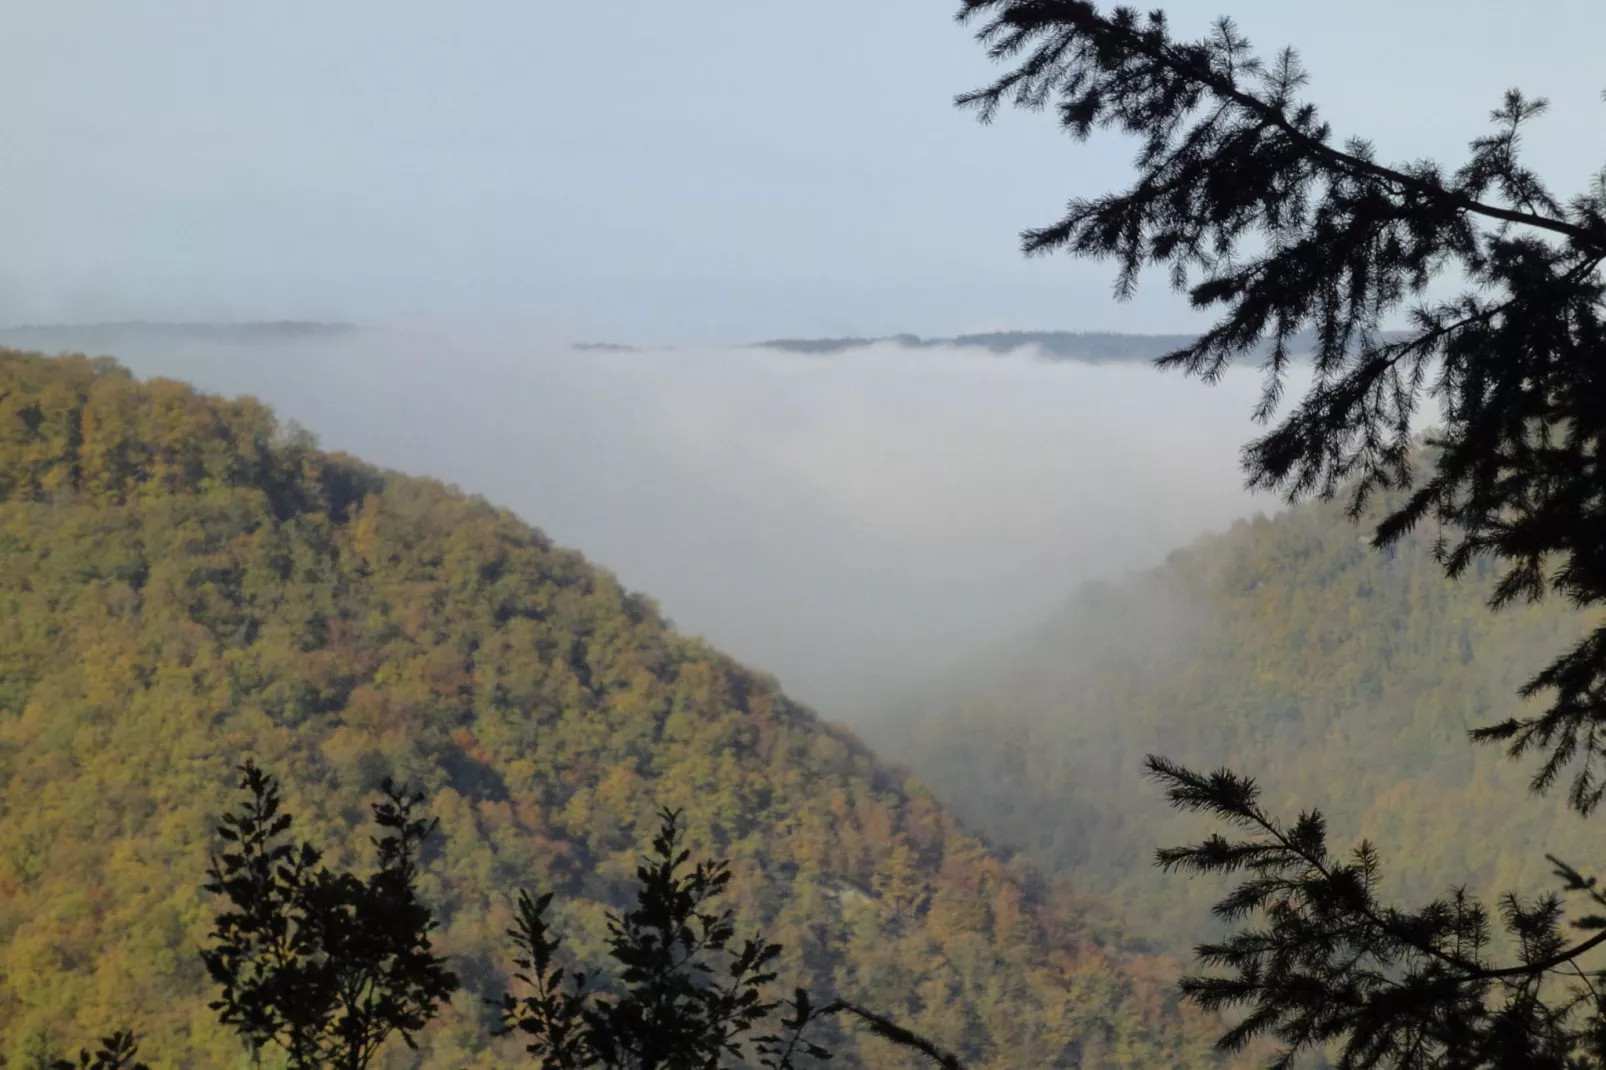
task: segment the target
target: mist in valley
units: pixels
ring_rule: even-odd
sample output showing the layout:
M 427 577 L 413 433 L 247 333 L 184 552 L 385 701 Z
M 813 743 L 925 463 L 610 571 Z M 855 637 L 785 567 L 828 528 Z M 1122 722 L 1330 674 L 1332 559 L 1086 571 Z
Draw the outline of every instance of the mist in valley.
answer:
M 822 357 L 743 347 L 643 350 L 577 348 L 567 342 L 386 328 L 247 339 L 227 332 L 65 331 L 0 338 L 0 342 L 114 354 L 140 376 L 175 376 L 217 393 L 255 395 L 316 434 L 322 444 L 384 466 L 452 482 L 513 511 L 655 599 L 675 624 L 780 679 L 790 692 L 835 719 L 860 722 L 976 652 L 1006 641 L 1059 610 L 1078 584 L 1153 565 L 1173 548 L 1254 508 L 1236 463 L 1260 380 L 1247 371 L 1212 387 L 1138 363 L 1088 363 L 958 348 L 912 350 L 885 343 Z
M 1606 1066 L 1606 933 L 1597 878 L 1556 868 L 1598 855 L 1606 681 L 1599 359 L 1606 350 L 1606 178 L 1598 143 L 1603 5 L 1176 3 L 1157 11 L 1015 0 L 571 5 L 12 3 L 0 42 L 0 101 L 9 102 L 0 260 L 0 1068 L 256 1065 L 403 1067 L 755 1065 L 802 1067 L 1248 1066 L 1286 1042 L 1294 1065 Z M 1199 342 L 1220 376 L 1158 370 L 1153 358 Z M 300 433 L 393 479 L 306 451 Z M 1294 497 L 1249 491 L 1245 463 Z

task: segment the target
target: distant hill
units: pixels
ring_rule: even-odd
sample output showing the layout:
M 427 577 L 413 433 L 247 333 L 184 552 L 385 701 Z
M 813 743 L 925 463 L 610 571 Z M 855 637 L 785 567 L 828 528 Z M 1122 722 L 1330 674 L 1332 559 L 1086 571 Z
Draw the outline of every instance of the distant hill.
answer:
M 643 347 L 626 344 L 606 342 L 575 342 L 570 344 L 573 350 L 584 352 L 642 352 Z
M 118 355 L 124 348 L 146 350 L 166 344 L 206 342 L 264 344 L 330 339 L 360 333 L 367 328 L 342 322 L 276 321 L 227 323 L 128 321 L 74 325 L 25 325 L 0 328 L 0 345 L 54 353 L 67 351 Z M 891 344 L 918 349 L 965 347 L 984 349 L 996 355 L 1034 348 L 1049 358 L 1095 362 L 1151 360 L 1192 340 L 1187 335 L 1138 335 L 1052 331 L 1002 331 L 926 339 L 910 333 L 878 338 L 775 339 L 752 344 L 752 348 L 820 355 L 834 355 L 878 344 Z M 572 342 L 569 347 L 579 352 L 624 353 L 673 350 L 673 346 L 628 344 L 603 340 Z
M 515 888 L 557 889 L 560 921 L 587 959 L 600 958 L 604 911 L 627 895 L 658 804 L 685 808 L 694 850 L 730 856 L 742 927 L 760 923 L 787 946 L 782 978 L 865 1001 L 964 1053 L 975 1067 L 1197 1067 L 1213 1024 L 1178 1010 L 1167 960 L 1138 953 L 1097 903 L 1015 867 L 963 829 L 922 785 L 783 695 L 772 680 L 669 628 L 652 602 L 505 511 L 437 483 L 378 470 L 283 431 L 260 403 L 205 396 L 176 381 L 137 381 L 113 361 L 0 352 L 0 1052 L 21 1068 L 124 1022 L 139 1028 L 154 1068 L 247 1065 L 235 1041 L 213 1023 L 197 950 L 214 908 L 199 891 L 217 817 L 233 802 L 231 766 L 249 755 L 284 778 L 288 804 L 334 861 L 350 864 L 366 851 L 365 799 L 384 775 L 427 790 L 445 836 L 427 864 L 426 891 L 445 919 L 440 943 L 467 981 L 449 1016 L 395 1067 L 502 1066 L 509 1053 L 488 1039 L 486 998 L 500 989 L 510 965 L 503 937 Z M 858 1034 L 842 1037 L 841 1067 L 914 1067 L 903 1053 Z
M 1145 335 L 1099 332 L 1037 331 L 1001 331 L 928 338 L 909 333 L 871 337 L 784 338 L 761 341 L 742 347 L 829 357 L 879 345 L 890 345 L 908 349 L 980 348 L 997 355 L 1032 349 L 1051 359 L 1097 362 L 1151 360 L 1193 341 L 1193 335 Z M 673 347 L 648 347 L 608 342 L 574 342 L 570 347 L 578 351 L 607 352 L 635 352 Z
M 176 342 L 277 343 L 344 336 L 358 332 L 361 328 L 351 324 L 312 321 L 269 321 L 236 323 L 120 321 L 75 325 L 23 325 L 0 328 L 0 345 L 46 352 L 81 351 L 98 354 L 108 352 L 131 342 L 148 346 Z
M 831 357 L 882 344 L 917 350 L 978 349 L 996 355 L 1030 352 L 1051 360 L 1099 363 L 1151 361 L 1192 342 L 1195 336 L 1180 334 L 1147 335 L 1104 332 L 1042 331 L 994 331 L 942 337 L 924 337 L 909 333 L 872 337 L 781 338 L 751 343 L 746 348 Z M 51 353 L 68 352 L 121 355 L 125 351 L 148 351 L 166 344 L 221 343 L 269 344 L 332 339 L 358 334 L 369 328 L 347 323 L 306 321 L 274 321 L 230 323 L 129 321 L 75 325 L 32 325 L 0 327 L 0 345 Z M 578 352 L 609 353 L 673 352 L 674 346 L 629 344 L 603 340 L 571 342 L 569 347 Z M 1309 341 L 1301 339 L 1294 348 L 1306 348 Z
M 1385 552 L 1377 550 L 1335 503 L 1316 503 L 1245 522 L 1173 554 L 1163 566 L 1120 583 L 1084 588 L 1054 620 L 1002 653 L 955 672 L 875 722 L 867 737 L 892 756 L 909 762 L 966 821 L 1070 880 L 1122 904 L 1128 924 L 1180 955 L 1210 929 L 1208 907 L 1221 888 L 1161 873 L 1151 864 L 1155 846 L 1186 842 L 1213 824 L 1172 813 L 1142 776 L 1143 756 L 1154 751 L 1207 770 L 1225 765 L 1262 782 L 1272 810 L 1291 817 L 1307 807 L 1325 810 L 1337 845 L 1367 836 L 1378 845 L 1392 890 L 1418 900 L 1463 884 L 1480 893 L 1552 890 L 1546 851 L 1586 865 L 1599 854 L 1600 820 L 1582 821 L 1554 797 L 1534 798 L 1525 790 L 1534 766 L 1466 740 L 1466 729 L 1502 719 L 1521 704 L 1514 693 L 1535 671 L 1583 636 L 1595 621 L 1554 600 L 1492 613 L 1484 606 L 1494 571 L 1487 561 L 1455 584 L 1444 579 L 1426 531 Z
M 757 344 L 758 348 L 819 355 L 831 355 L 880 344 L 889 344 L 911 349 L 978 348 L 997 354 L 1033 349 L 1052 359 L 1096 362 L 1126 362 L 1149 361 L 1192 342 L 1194 335 L 1145 335 L 1098 332 L 1038 331 L 1001 331 L 930 338 L 907 334 L 878 337 L 855 337 L 769 340 Z

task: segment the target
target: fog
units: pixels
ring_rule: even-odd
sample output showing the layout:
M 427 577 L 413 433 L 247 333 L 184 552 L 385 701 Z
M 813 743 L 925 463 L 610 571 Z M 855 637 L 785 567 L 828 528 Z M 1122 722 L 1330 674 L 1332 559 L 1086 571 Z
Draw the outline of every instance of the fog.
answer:
M 654 598 L 680 627 L 779 677 L 792 694 L 850 721 L 882 693 L 929 678 L 954 659 L 1010 636 L 1051 614 L 1082 580 L 1110 578 L 1159 561 L 1167 551 L 1254 508 L 1236 463 L 1259 380 L 1248 371 L 1213 387 L 1141 364 L 1095 364 L 959 349 L 914 351 L 883 344 L 825 357 L 744 348 L 640 351 L 577 350 L 565 342 L 453 337 L 421 330 L 384 329 L 279 342 L 94 336 L 91 352 L 112 352 L 139 374 L 181 377 L 213 392 L 254 394 L 318 435 L 323 444 L 386 466 L 443 479 L 502 504 Z

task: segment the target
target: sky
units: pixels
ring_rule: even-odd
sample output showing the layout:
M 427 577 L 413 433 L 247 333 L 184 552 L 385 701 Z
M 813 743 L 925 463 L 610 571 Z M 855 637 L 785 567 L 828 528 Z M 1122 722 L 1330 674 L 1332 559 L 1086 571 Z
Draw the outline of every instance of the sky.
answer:
M 386 466 L 443 478 L 507 506 L 659 600 L 670 617 L 834 710 L 1036 624 L 1084 580 L 1114 578 L 1251 509 L 1237 465 L 1255 383 L 1242 376 L 1214 389 L 1150 370 L 878 347 L 823 360 L 741 348 L 755 339 L 1028 329 L 1178 333 L 1201 325 L 1180 299 L 1157 285 L 1118 305 L 1108 266 L 1019 256 L 1017 232 L 1052 220 L 1069 197 L 1099 194 L 1125 178 L 1133 145 L 1111 136 L 1076 145 L 1041 115 L 1008 114 L 984 128 L 951 100 L 988 79 L 989 64 L 946 2 L 871 0 L 554 3 L 549 0 L 0 1 L 0 325 L 128 320 L 340 320 L 370 325 L 360 335 L 277 348 L 120 341 L 110 348 L 139 374 L 171 374 L 223 393 L 254 392 L 337 447 Z M 1603 69 L 1606 5 L 1537 0 L 1520 11 L 1485 0 L 1292 4 L 1282 0 L 1181 0 L 1168 6 L 1178 33 L 1202 33 L 1225 7 L 1263 48 L 1298 43 L 1335 131 L 1369 135 L 1384 160 L 1435 156 L 1453 163 L 1508 85 L 1553 98 L 1554 112 L 1529 138 L 1530 161 L 1565 194 L 1600 167 Z M 575 340 L 674 344 L 650 353 L 578 352 Z
M 1111 302 L 1108 268 L 1058 259 L 1022 261 L 1015 242 L 1021 228 L 1050 221 L 1069 196 L 1100 192 L 1125 175 L 1132 145 L 1113 137 L 1078 146 L 1055 131 L 1046 115 L 1011 115 L 989 128 L 951 107 L 951 97 L 984 81 L 990 68 L 948 3 L 925 0 L 835 0 L 789 5 L 738 0 L 558 2 L 550 0 L 296 0 L 220 4 L 212 0 L 83 0 L 70 4 L 0 0 L 0 323 L 149 319 L 307 318 L 520 328 L 566 338 L 725 344 L 772 336 L 956 332 L 1004 328 L 1175 331 L 1199 324 L 1178 298 L 1154 286 L 1125 306 Z M 1270 0 L 1182 0 L 1166 5 L 1179 31 L 1197 32 L 1224 11 L 1261 47 L 1299 46 L 1313 74 L 1312 92 L 1340 133 L 1371 136 L 1384 158 L 1456 157 L 1508 84 L 1551 97 L 1556 109 L 1529 140 L 1534 163 L 1564 191 L 1576 190 L 1602 162 L 1598 140 L 1577 132 L 1602 130 L 1606 5 L 1537 0 L 1518 9 L 1490 0 L 1365 0 L 1323 5 Z

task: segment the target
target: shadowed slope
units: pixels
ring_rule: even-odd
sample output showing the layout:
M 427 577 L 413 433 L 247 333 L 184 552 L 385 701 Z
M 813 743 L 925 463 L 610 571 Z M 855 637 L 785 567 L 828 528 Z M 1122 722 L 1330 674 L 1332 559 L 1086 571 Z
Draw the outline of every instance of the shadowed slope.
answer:
M 1556 599 L 1489 612 L 1485 604 L 1495 573 L 1487 561 L 1452 583 L 1432 557 L 1432 531 L 1379 551 L 1336 503 L 1312 503 L 1200 540 L 1146 574 L 1080 591 L 1057 617 L 1000 656 L 877 722 L 873 741 L 920 772 L 971 826 L 1020 848 L 1082 889 L 1122 902 L 1125 920 L 1174 954 L 1187 955 L 1221 889 L 1154 869 L 1153 848 L 1188 841 L 1215 825 L 1171 811 L 1142 773 L 1145 753 L 1158 753 L 1195 768 L 1230 767 L 1261 782 L 1274 813 L 1318 807 L 1329 817 L 1336 843 L 1368 836 L 1378 847 L 1393 890 L 1415 900 L 1460 885 L 1484 894 L 1515 888 L 1531 894 L 1552 887 L 1547 850 L 1577 861 L 1597 853 L 1589 825 L 1566 811 L 1564 797 L 1533 798 L 1525 789 L 1534 766 L 1467 740 L 1468 729 L 1502 719 L 1524 705 L 1516 691 L 1547 659 L 1581 639 L 1595 620 Z

